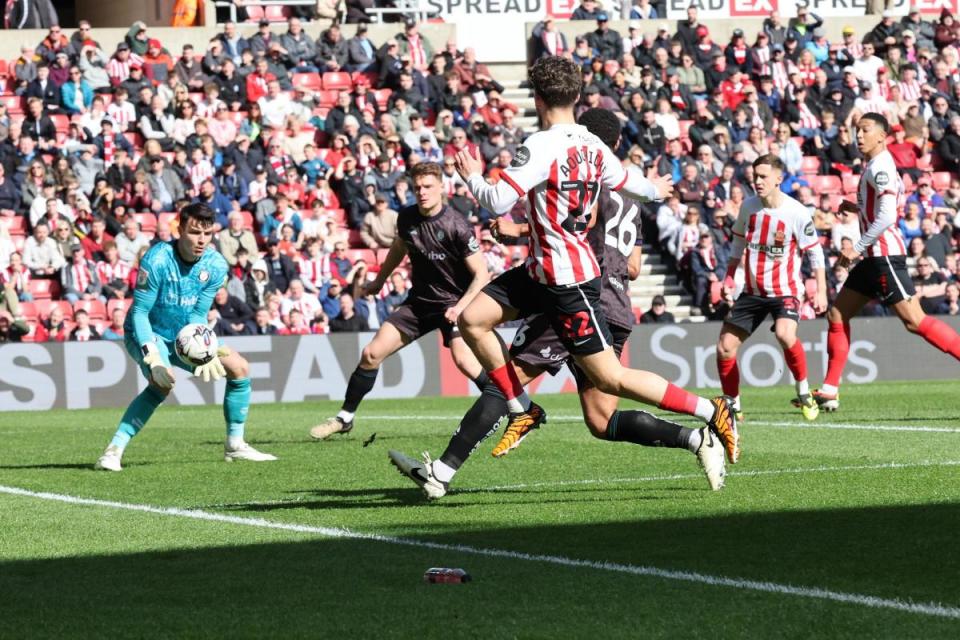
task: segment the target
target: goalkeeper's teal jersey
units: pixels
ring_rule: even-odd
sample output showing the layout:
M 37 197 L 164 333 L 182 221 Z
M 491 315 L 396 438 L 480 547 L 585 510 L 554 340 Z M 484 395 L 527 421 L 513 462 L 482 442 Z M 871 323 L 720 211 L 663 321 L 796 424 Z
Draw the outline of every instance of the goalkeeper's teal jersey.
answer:
M 150 248 L 142 258 L 139 269 L 132 307 L 127 315 L 124 325 L 125 332 L 133 335 L 138 345 L 142 346 L 153 340 L 154 334 L 168 341 L 174 341 L 180 329 L 190 323 L 206 324 L 208 312 L 212 305 L 216 292 L 227 282 L 228 266 L 225 258 L 212 247 L 208 247 L 200 259 L 193 263 L 187 263 L 178 256 L 174 240 L 170 243 L 160 243 Z

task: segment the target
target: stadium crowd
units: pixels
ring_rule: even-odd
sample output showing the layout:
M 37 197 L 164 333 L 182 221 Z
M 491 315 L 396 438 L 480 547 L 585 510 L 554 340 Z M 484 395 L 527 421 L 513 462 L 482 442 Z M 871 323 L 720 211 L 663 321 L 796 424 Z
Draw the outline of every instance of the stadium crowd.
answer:
M 176 211 L 187 202 L 206 202 L 217 212 L 217 245 L 231 266 L 231 276 L 209 316 L 221 335 L 322 333 L 376 329 L 410 285 L 402 267 L 377 296 L 363 296 L 363 287 L 395 237 L 397 210 L 414 202 L 405 170 L 422 160 L 441 163 L 449 205 L 475 224 L 491 272 L 498 273 L 525 260 L 526 246 L 500 244 L 486 228 L 491 215 L 477 206 L 454 170 L 452 154 L 465 147 L 480 153 L 491 181 L 508 165 L 526 133 L 515 124 L 519 108 L 503 99 L 503 88 L 470 48 L 460 51 L 454 40 L 436 48 L 410 19 L 393 38 L 374 44 L 363 24 L 347 39 L 335 23 L 313 37 L 295 15 L 279 25 L 262 19 L 255 34 L 245 39 L 231 22 L 212 40 L 172 53 L 139 22 L 112 51 L 104 51 L 88 22 L 67 36 L 58 26 L 1 70 L 0 136 L 0 340 L 119 339 L 140 257 L 150 245 L 176 236 Z M 802 8 L 788 22 L 773 13 L 757 35 L 735 30 L 729 43 L 715 43 L 693 7 L 675 29 L 644 33 L 642 19 L 654 17 L 655 5 L 637 0 L 626 35 L 610 29 L 608 16 L 594 0 L 583 0 L 573 18 L 594 21 L 570 47 L 552 19 L 538 25 L 533 37 L 542 54 L 568 55 L 584 67 L 583 109 L 599 106 L 615 111 L 625 126 L 619 155 L 626 164 L 673 174 L 676 195 L 660 206 L 645 206 L 644 235 L 679 273 L 707 317 L 722 318 L 732 302 L 719 287 L 740 202 L 751 194 L 751 161 L 764 152 L 778 153 L 790 170 L 782 188 L 809 207 L 830 257 L 860 234 L 856 219 L 835 213 L 840 200 L 854 195 L 861 163 L 854 139 L 859 114 L 879 110 L 896 126 L 890 147 L 909 187 L 900 222 L 925 310 L 958 314 L 957 211 L 960 202 L 960 25 L 947 10 L 932 24 L 915 11 L 899 20 L 888 14 L 867 34 L 845 27 L 842 42 L 827 42 L 820 18 Z M 641 321 L 672 321 L 660 296 Z M 830 269 L 831 296 L 844 283 L 845 271 Z M 801 317 L 813 318 L 811 279 Z

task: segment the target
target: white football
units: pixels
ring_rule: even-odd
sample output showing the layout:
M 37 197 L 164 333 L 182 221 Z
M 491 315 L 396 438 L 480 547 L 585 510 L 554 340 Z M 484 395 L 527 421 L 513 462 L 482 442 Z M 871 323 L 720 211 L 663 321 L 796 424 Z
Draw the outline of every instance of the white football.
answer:
M 176 353 L 180 359 L 189 364 L 198 366 L 208 363 L 216 356 L 218 348 L 218 342 L 216 334 L 207 326 L 203 324 L 188 324 L 179 331 L 175 344 Z

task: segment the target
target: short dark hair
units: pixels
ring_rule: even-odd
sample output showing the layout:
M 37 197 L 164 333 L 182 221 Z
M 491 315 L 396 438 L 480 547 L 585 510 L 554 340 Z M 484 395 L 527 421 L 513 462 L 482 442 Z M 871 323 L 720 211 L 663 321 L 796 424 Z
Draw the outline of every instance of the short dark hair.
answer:
M 215 219 L 215 212 L 207 205 L 199 202 L 186 205 L 181 209 L 179 218 L 180 228 L 182 229 L 186 228 L 187 224 L 190 219 L 194 219 L 204 226 L 214 225 Z
M 782 173 L 786 173 L 786 168 L 782 160 L 776 155 L 770 153 L 759 156 L 752 164 L 754 169 L 761 165 L 768 165 Z
M 594 134 L 605 144 L 612 149 L 616 147 L 619 141 L 621 133 L 621 126 L 619 120 L 614 113 L 606 109 L 596 108 L 590 108 L 583 112 L 577 120 L 579 124 L 587 128 L 590 133 Z
M 571 60 L 556 56 L 548 56 L 538 60 L 529 71 L 529 80 L 536 96 L 540 98 L 548 108 L 573 106 L 579 99 L 582 83 L 582 74 L 579 66 Z
M 890 133 L 890 126 L 889 122 L 885 116 L 879 113 L 873 112 L 869 112 L 861 116 L 861 118 L 875 122 L 883 131 L 886 135 Z

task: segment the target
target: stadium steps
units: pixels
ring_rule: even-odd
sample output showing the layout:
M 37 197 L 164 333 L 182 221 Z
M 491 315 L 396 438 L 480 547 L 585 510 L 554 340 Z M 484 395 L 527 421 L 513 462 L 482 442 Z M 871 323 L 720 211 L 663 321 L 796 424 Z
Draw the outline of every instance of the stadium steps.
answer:
M 693 322 L 701 322 L 705 320 L 699 309 L 694 307 L 692 298 L 679 282 L 675 273 L 670 272 L 657 251 L 650 244 L 642 245 L 643 259 L 640 276 L 630 284 L 630 296 L 632 306 L 646 312 L 651 306 L 654 295 L 663 295 L 668 309 L 678 321 Z

